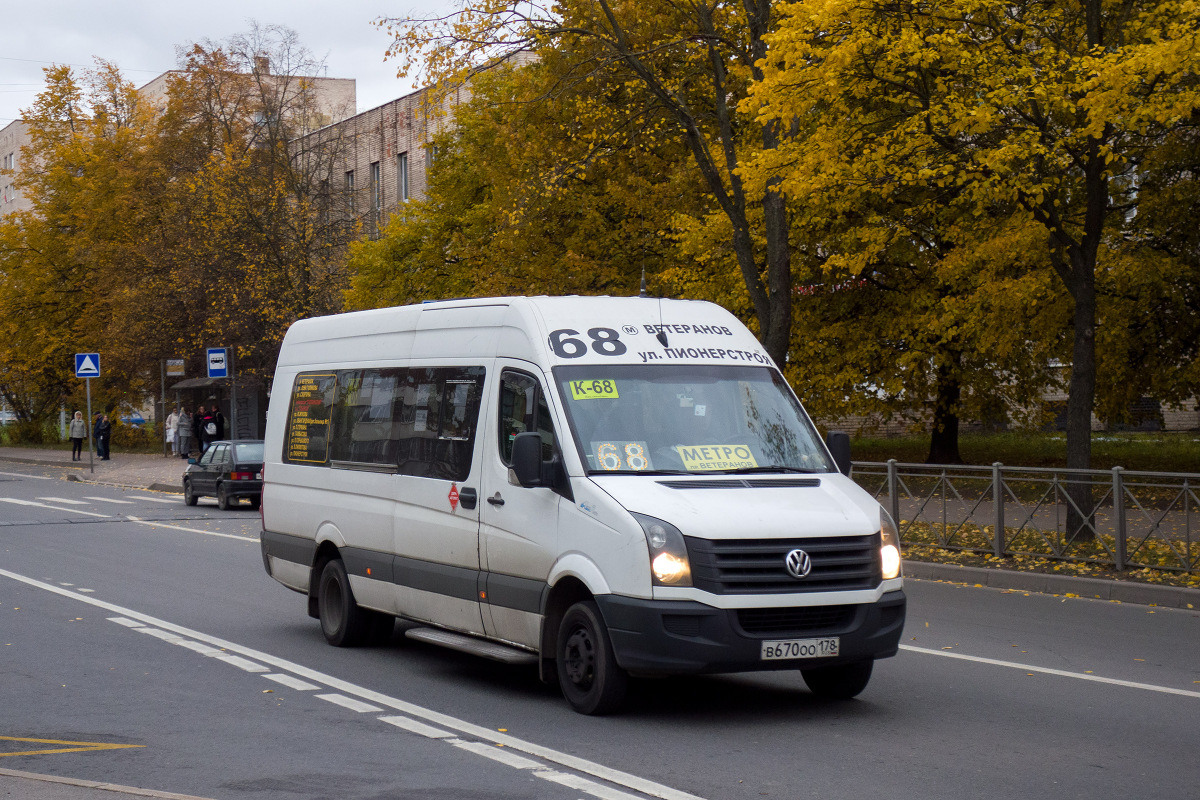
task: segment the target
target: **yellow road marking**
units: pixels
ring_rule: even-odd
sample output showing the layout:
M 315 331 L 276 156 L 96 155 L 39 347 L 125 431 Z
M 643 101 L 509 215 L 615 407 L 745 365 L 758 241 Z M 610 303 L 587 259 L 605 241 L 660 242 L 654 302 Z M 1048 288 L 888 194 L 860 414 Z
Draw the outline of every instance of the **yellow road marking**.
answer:
M 11 756 L 51 754 L 145 747 L 145 745 L 85 742 L 46 739 L 0 736 L 0 741 L 25 742 L 41 744 L 73 745 L 72 747 L 0 753 L 0 757 Z

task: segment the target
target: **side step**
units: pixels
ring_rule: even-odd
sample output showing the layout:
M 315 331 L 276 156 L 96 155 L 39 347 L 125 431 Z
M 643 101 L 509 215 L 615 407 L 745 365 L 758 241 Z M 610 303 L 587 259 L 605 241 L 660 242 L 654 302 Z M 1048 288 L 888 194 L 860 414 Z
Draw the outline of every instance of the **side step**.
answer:
M 425 627 L 413 627 L 404 632 L 406 637 L 513 665 L 533 665 L 539 662 L 536 654 L 510 646 L 440 629 Z

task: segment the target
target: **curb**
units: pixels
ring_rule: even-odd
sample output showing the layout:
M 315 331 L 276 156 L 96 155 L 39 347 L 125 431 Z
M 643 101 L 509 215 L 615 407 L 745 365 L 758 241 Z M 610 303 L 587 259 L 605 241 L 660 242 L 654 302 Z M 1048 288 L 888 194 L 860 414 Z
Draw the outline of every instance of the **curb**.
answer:
M 1200 589 L 1157 585 L 1109 579 L 1068 576 L 904 560 L 904 573 L 905 578 L 946 581 L 1002 589 L 1034 592 L 1055 595 L 1074 594 L 1086 599 L 1092 598 L 1127 603 L 1192 610 L 1200 609 Z
M 86 789 L 90 789 L 123 794 L 128 796 L 158 798 L 162 800 L 209 800 L 198 796 L 150 790 L 97 781 L 74 779 L 7 769 L 0 769 L 0 776 L 35 781 L 65 785 Z

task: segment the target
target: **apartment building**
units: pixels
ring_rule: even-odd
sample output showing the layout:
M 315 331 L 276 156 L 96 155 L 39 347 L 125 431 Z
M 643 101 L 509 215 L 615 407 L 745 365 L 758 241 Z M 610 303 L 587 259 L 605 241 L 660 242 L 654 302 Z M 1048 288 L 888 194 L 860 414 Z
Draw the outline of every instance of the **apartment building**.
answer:
M 21 149 L 29 141 L 27 124 L 22 120 L 15 120 L 0 130 L 0 216 L 5 216 L 14 212 L 28 210 L 31 206 L 30 202 L 24 198 L 17 186 L 16 175 L 22 160 Z

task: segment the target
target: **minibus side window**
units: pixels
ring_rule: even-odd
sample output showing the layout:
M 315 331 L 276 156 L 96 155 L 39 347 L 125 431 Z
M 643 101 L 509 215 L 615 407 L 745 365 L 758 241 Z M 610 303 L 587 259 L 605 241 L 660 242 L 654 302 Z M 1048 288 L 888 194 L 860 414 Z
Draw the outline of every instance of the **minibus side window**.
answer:
M 402 410 L 402 396 L 398 388 L 404 384 L 406 370 L 400 369 L 341 370 L 335 395 L 333 414 L 334 436 L 331 447 L 331 460 L 394 466 L 397 462 L 397 438 Z
M 471 470 L 471 461 L 480 408 L 480 402 L 485 371 L 483 367 L 444 367 L 404 369 L 404 380 L 396 385 L 402 401 L 396 413 L 396 442 L 398 471 L 402 474 L 456 481 L 467 480 Z
M 330 422 L 337 377 L 334 372 L 302 373 L 297 375 L 293 386 L 285 437 L 283 460 L 288 463 L 325 465 L 329 458 Z
M 538 431 L 542 438 L 542 458 L 547 461 L 555 454 L 556 440 L 552 419 L 538 381 L 530 375 L 506 369 L 502 374 L 499 409 L 499 446 L 501 458 L 506 465 L 511 465 L 513 441 L 519 432 Z

